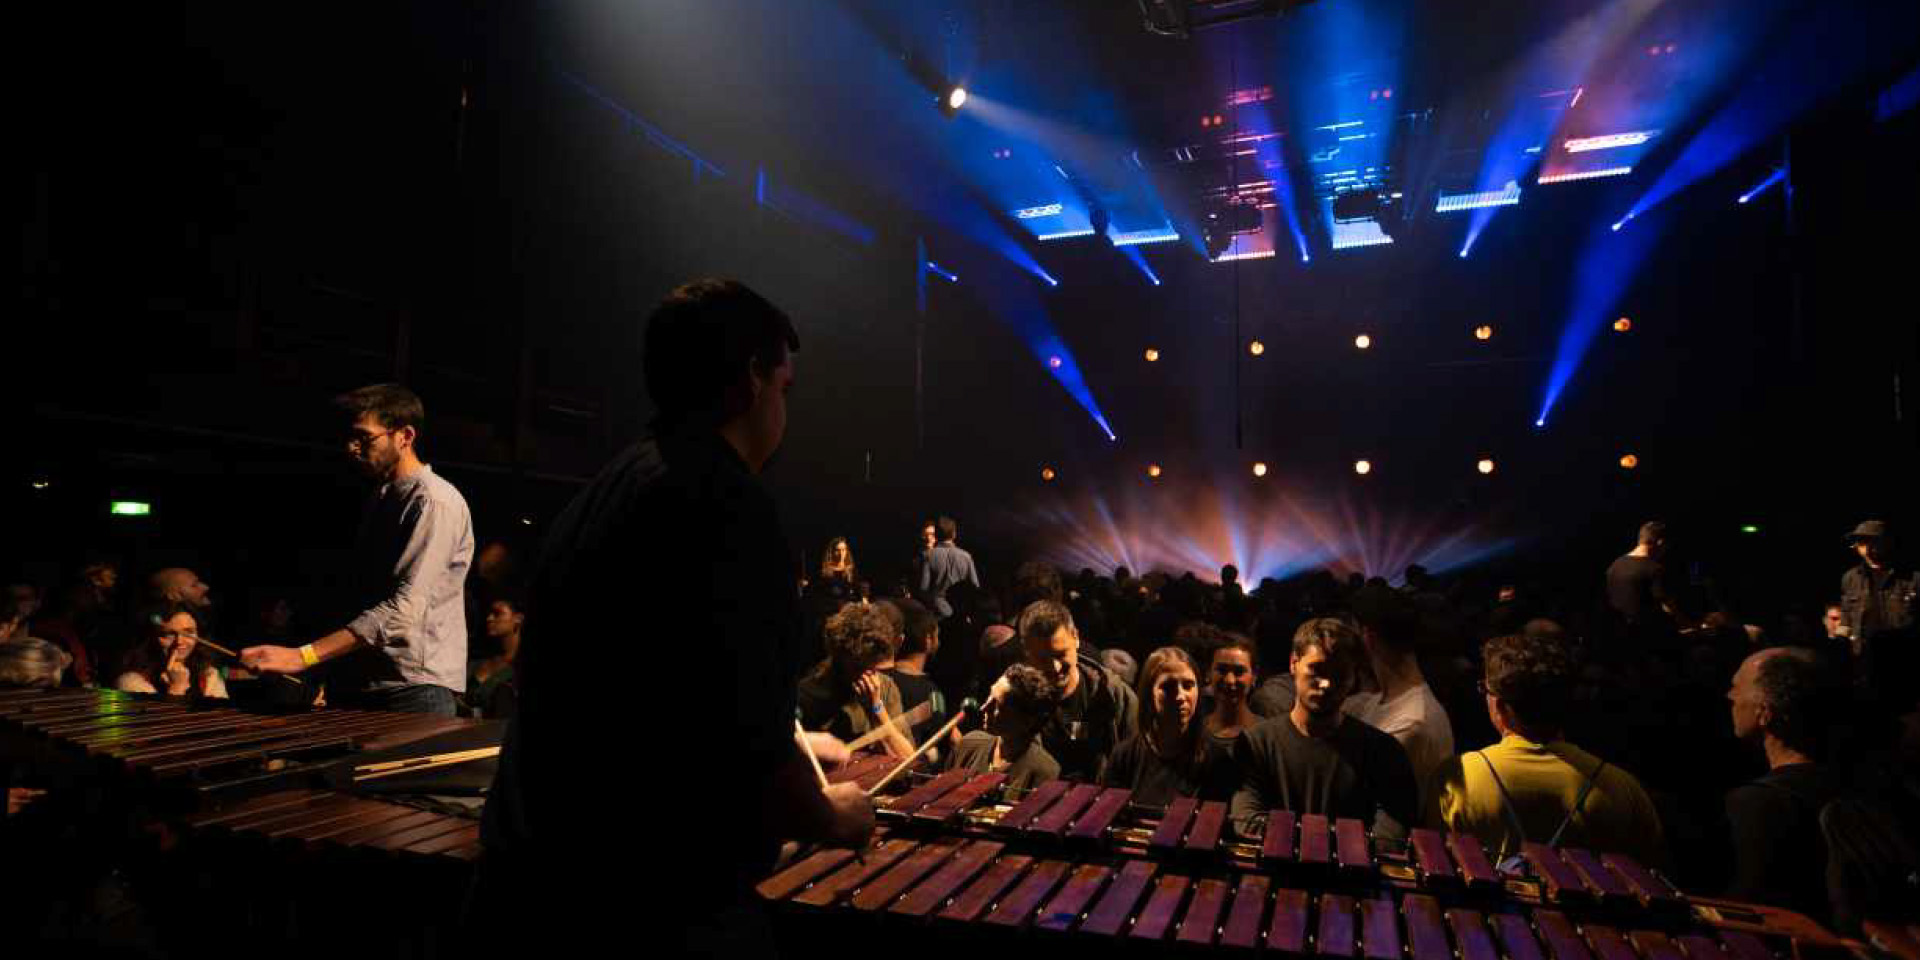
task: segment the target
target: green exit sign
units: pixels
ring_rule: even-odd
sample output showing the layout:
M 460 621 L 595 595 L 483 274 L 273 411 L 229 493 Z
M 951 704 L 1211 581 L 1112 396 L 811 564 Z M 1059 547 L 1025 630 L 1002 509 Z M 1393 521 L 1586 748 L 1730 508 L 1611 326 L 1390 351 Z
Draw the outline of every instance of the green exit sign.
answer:
M 117 500 L 110 503 L 110 514 L 117 516 L 149 516 L 152 512 L 152 505 L 147 502 L 124 500 Z

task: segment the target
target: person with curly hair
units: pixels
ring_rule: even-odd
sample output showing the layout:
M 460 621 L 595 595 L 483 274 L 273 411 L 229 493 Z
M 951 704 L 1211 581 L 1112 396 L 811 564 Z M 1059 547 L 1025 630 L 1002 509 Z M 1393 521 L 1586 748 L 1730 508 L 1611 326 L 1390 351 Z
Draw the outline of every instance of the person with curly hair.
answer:
M 913 742 L 890 721 L 904 712 L 898 687 L 882 668 L 894 659 L 897 633 L 888 617 L 875 605 L 850 604 L 828 619 L 824 628 L 828 658 L 817 665 L 799 684 L 797 696 L 801 722 L 806 729 L 826 732 L 847 741 L 884 726 L 889 732 L 880 739 L 888 753 L 903 757 L 913 752 Z
M 194 608 L 185 603 L 174 603 L 155 608 L 142 619 L 146 636 L 128 651 L 114 686 L 121 691 L 225 700 L 229 696 L 223 678 L 212 662 L 207 648 L 200 645 L 200 625 Z
M 1429 790 L 1425 820 L 1431 826 L 1474 836 L 1498 859 L 1512 858 L 1529 841 L 1627 854 L 1652 867 L 1667 863 L 1661 821 L 1646 791 L 1633 775 L 1567 742 L 1564 735 L 1579 669 L 1566 643 L 1538 632 L 1490 639 L 1484 647 L 1484 678 L 1480 684 L 1489 718 L 1502 739 L 1492 746 L 1450 759 L 1439 767 Z

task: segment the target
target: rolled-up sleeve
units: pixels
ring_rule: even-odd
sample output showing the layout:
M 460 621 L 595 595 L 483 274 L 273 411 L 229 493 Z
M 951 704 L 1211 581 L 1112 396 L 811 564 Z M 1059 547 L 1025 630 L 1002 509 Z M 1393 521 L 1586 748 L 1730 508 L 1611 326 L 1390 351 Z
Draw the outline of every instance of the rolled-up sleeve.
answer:
M 354 618 L 345 628 L 362 642 L 374 646 L 404 645 L 410 637 L 424 634 L 432 601 L 431 590 L 437 579 L 445 574 L 459 548 L 463 531 L 453 508 L 423 497 L 411 501 L 402 513 L 401 524 L 406 540 L 393 571 L 391 591 L 386 597 Z

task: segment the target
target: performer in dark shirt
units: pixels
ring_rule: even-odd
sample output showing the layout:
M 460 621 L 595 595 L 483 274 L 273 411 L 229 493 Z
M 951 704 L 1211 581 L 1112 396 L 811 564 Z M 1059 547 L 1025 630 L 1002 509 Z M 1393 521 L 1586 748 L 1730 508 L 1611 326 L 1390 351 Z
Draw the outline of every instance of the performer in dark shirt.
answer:
M 1228 801 L 1239 781 L 1229 748 L 1222 748 L 1206 731 L 1203 718 L 1198 717 L 1198 682 L 1192 658 L 1180 647 L 1163 647 L 1151 653 L 1142 669 L 1137 692 L 1141 713 L 1138 732 L 1115 751 L 1105 773 L 1105 784 L 1132 789 L 1132 802 L 1148 806 L 1163 806 L 1178 797 L 1197 796 L 1207 800 Z
M 1101 782 L 1110 755 L 1121 744 L 1132 738 L 1137 728 L 1137 696 L 1098 662 L 1079 654 L 1079 635 L 1066 605 L 1044 599 L 1031 604 L 1019 615 L 1017 631 L 1025 662 L 1038 669 L 1061 690 L 1061 704 L 1040 728 L 1038 740 L 1060 764 L 1062 777 L 1080 782 Z
M 822 789 L 795 735 L 795 684 L 809 654 L 801 649 L 795 587 L 798 571 L 772 498 L 756 476 L 782 441 L 797 338 L 785 314 L 737 282 L 706 280 L 679 287 L 649 318 L 644 376 L 659 413 L 651 434 L 615 459 L 555 522 L 536 566 L 520 658 L 520 710 L 510 727 L 482 826 L 486 849 L 469 919 L 486 925 L 487 947 L 534 945 L 546 953 L 604 943 L 637 930 L 670 953 L 769 953 L 770 930 L 751 885 L 772 867 L 781 838 L 863 844 L 873 828 L 872 806 L 855 784 Z M 636 663 L 652 678 L 621 697 L 577 680 Z
M 1289 670 L 1295 679 L 1295 705 L 1290 713 L 1261 722 L 1241 738 L 1240 759 L 1244 780 L 1232 799 L 1232 820 L 1244 836 L 1260 835 L 1265 814 L 1274 809 L 1363 820 L 1381 835 L 1403 835 L 1417 814 L 1418 788 L 1404 748 L 1391 736 L 1344 715 L 1342 705 L 1353 689 L 1365 654 L 1359 633 L 1342 621 L 1326 618 L 1307 621 L 1295 634 Z
M 1642 524 L 1635 549 L 1611 563 L 1606 574 L 1606 587 L 1609 606 L 1632 627 L 1658 621 L 1673 608 L 1665 590 L 1663 560 L 1666 550 L 1665 524 L 1655 521 Z

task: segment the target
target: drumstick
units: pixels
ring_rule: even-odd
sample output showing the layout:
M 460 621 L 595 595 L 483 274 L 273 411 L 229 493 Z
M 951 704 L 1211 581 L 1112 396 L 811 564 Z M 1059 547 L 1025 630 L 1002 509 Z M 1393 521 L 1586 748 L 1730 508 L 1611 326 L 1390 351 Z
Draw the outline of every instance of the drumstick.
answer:
M 923 755 L 946 737 L 969 712 L 978 708 L 978 703 L 972 698 L 967 698 L 953 717 L 924 743 L 866 792 L 869 797 L 874 796 L 906 770 Z
M 829 783 L 823 768 L 811 745 L 810 740 L 797 715 L 794 722 L 797 737 L 816 774 L 823 792 L 828 789 Z
M 360 781 L 499 756 L 501 749 L 498 745 L 479 749 L 366 765 L 356 767 L 355 782 Z
M 203 638 L 196 641 L 200 644 L 204 645 L 237 661 L 241 660 L 239 654 L 231 650 Z M 303 681 L 289 674 L 277 674 L 281 677 L 294 683 L 304 685 Z
M 848 752 L 856 751 L 881 739 L 892 729 L 903 729 L 907 726 L 925 721 L 931 714 L 931 700 L 921 704 L 867 733 L 862 735 L 847 743 Z

